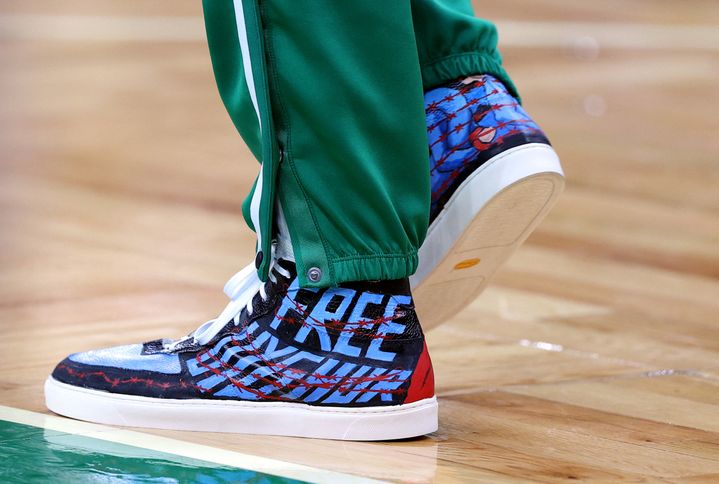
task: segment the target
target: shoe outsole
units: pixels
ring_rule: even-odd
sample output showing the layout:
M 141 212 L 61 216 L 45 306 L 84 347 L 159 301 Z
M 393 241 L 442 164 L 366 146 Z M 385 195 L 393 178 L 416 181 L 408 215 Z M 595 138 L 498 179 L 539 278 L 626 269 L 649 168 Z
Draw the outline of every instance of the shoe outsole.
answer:
M 436 431 L 438 427 L 438 408 L 435 396 L 405 405 L 368 407 L 324 407 L 291 402 L 258 402 L 200 399 L 165 399 L 119 394 L 79 387 L 60 382 L 51 377 L 45 383 L 46 407 L 57 414 L 81 420 L 110 425 L 177 430 L 271 435 L 343 440 L 370 441 L 403 439 L 420 436 Z
M 415 303 L 423 328 L 427 331 L 447 321 L 469 304 L 482 292 L 498 269 L 516 250 L 539 224 L 555 204 L 564 187 L 564 176 L 559 159 L 550 145 L 533 143 L 508 150 L 484 163 L 462 183 L 430 227 L 425 241 L 419 252 L 419 268 L 411 279 Z

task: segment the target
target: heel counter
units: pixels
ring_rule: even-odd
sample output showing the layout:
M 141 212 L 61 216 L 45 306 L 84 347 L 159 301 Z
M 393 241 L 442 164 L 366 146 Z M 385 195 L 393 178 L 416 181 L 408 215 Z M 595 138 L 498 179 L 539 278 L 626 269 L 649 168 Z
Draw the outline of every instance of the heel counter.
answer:
M 435 391 L 434 382 L 434 376 L 432 364 L 427 347 L 426 342 L 424 342 L 422 351 L 420 355 L 413 373 L 404 403 L 410 403 L 434 396 Z

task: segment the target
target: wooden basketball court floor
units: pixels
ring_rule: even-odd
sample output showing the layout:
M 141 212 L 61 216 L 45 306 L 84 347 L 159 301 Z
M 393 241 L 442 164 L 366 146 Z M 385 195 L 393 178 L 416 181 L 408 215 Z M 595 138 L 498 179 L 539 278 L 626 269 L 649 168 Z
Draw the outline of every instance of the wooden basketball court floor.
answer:
M 441 407 L 439 431 L 425 438 L 389 443 L 360 443 L 145 430 L 118 431 L 47 417 L 41 385 L 55 363 L 70 352 L 185 334 L 224 307 L 223 282 L 251 258 L 255 237 L 242 223 L 239 206 L 258 168 L 232 126 L 215 91 L 198 2 L 177 0 L 171 2 L 72 0 L 37 2 L 3 0 L 0 11 L 0 419 L 228 464 L 311 480 L 340 481 L 351 475 L 390 481 L 555 481 L 562 480 L 703 482 L 719 480 L 719 80 L 719 4 L 715 1 L 610 0 L 605 2 L 482 0 L 475 3 L 478 13 L 499 23 L 506 64 L 520 87 L 528 109 L 545 128 L 564 162 L 569 184 L 558 206 L 476 302 L 452 321 L 428 334 Z

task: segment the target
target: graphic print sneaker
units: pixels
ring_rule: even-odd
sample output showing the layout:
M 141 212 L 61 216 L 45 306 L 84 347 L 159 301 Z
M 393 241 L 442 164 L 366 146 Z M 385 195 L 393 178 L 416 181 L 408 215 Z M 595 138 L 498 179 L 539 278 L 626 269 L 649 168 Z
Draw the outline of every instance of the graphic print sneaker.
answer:
M 352 283 L 329 289 L 300 289 L 293 263 L 279 259 L 272 268 L 270 280 L 264 284 L 258 281 L 253 264 L 236 274 L 224 287 L 231 301 L 219 317 L 209 321 L 180 340 L 163 340 L 73 354 L 58 364 L 45 384 L 46 407 L 67 417 L 107 424 L 168 429 L 266 434 L 349 440 L 386 440 L 419 436 L 437 430 L 437 409 L 432 366 L 413 304 L 408 280 Z
M 428 135 L 430 145 L 431 193 L 430 225 L 425 242 L 419 250 L 419 269 L 410 279 L 418 311 L 425 331 L 443 323 L 473 301 L 486 286 L 493 275 L 538 225 L 554 205 L 564 186 L 564 178 L 559 160 L 543 132 L 509 93 L 501 82 L 489 75 L 470 77 L 429 91 L 424 95 Z

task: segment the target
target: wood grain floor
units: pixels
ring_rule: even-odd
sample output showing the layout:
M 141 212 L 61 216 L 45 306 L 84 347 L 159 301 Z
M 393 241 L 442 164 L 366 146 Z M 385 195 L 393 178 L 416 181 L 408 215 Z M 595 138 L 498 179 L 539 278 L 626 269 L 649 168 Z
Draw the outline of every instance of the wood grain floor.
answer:
M 710 40 L 671 46 L 678 33 L 719 26 L 719 7 L 716 1 L 668 2 L 653 0 L 594 2 L 484 0 L 475 3 L 480 14 L 515 27 L 528 24 L 551 33 L 584 31 L 554 45 L 537 46 L 515 34 L 508 36 L 504 60 L 523 93 L 526 107 L 547 130 L 565 164 L 569 185 L 557 208 L 501 272 L 490 289 L 455 320 L 427 335 L 437 375 L 441 414 L 440 431 L 425 438 L 388 444 L 352 443 L 156 431 L 152 433 L 335 470 L 398 481 L 530 480 L 552 482 L 563 479 L 692 482 L 719 481 L 719 115 L 719 47 Z M 225 307 L 221 284 L 251 258 L 255 237 L 241 222 L 239 207 L 257 168 L 222 108 L 213 82 L 197 1 L 166 2 L 65 0 L 39 3 L 6 0 L 0 10 L 0 188 L 0 404 L 45 412 L 41 387 L 53 364 L 70 352 L 184 334 Z M 166 22 L 174 34 L 161 38 L 132 19 Z M 615 38 L 611 48 L 601 45 L 613 24 L 634 35 Z M 670 40 L 652 49 L 658 32 Z

